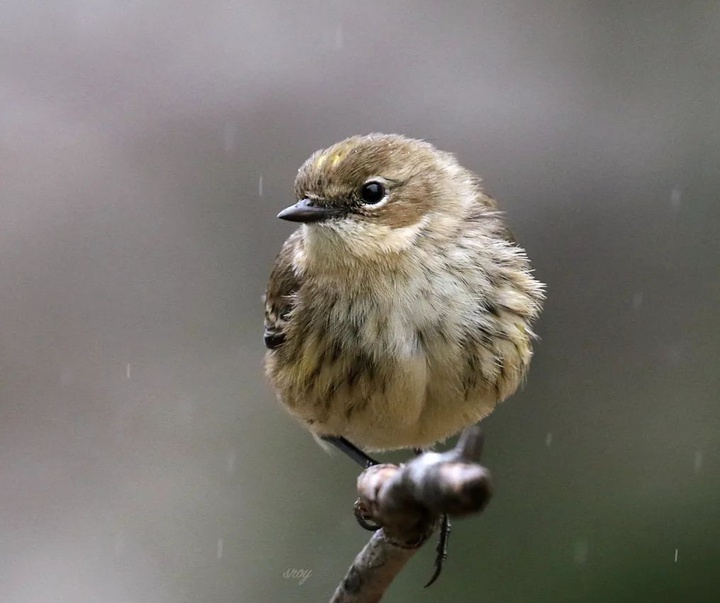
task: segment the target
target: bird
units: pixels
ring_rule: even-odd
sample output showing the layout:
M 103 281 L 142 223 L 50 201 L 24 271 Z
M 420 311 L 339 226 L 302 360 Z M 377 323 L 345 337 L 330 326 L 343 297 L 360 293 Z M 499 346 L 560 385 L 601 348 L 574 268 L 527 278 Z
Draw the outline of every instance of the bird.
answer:
M 425 141 L 394 134 L 373 134 L 350 137 L 312 154 L 298 170 L 294 185 L 296 203 L 280 212 L 277 218 L 301 224 L 284 243 L 272 267 L 265 297 L 264 343 L 266 375 L 282 403 L 313 435 L 337 445 L 359 461 L 372 461 L 367 452 L 401 449 L 425 450 L 486 417 L 524 382 L 529 366 L 536 337 L 532 328 L 544 304 L 544 285 L 534 277 L 526 251 L 516 243 L 495 200 L 485 193 L 480 178 L 460 165 L 455 157 Z
M 544 303 L 544 285 L 534 277 L 526 251 L 516 243 L 495 200 L 483 191 L 481 178 L 460 165 L 455 157 L 425 141 L 394 134 L 373 134 L 351 137 L 313 153 L 299 169 L 294 183 L 295 203 L 280 212 L 277 218 L 300 224 L 283 245 L 272 267 L 265 295 L 264 337 L 266 374 L 280 401 L 318 440 L 335 446 L 365 468 L 378 463 L 368 452 L 410 448 L 419 453 L 485 418 L 498 404 L 514 393 L 526 377 L 536 337 L 532 328 Z M 438 579 L 446 556 L 451 523 L 443 515 L 434 572 L 426 587 Z M 361 526 L 376 530 L 379 526 L 369 524 L 356 502 L 355 515 Z

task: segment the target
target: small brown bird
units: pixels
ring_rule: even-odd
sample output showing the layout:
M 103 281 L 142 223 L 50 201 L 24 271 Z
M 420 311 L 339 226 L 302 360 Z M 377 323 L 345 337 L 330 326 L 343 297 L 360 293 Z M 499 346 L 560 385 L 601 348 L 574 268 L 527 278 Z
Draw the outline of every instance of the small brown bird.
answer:
M 518 388 L 527 372 L 532 353 L 532 325 L 541 310 L 544 286 L 532 276 L 526 252 L 515 243 L 494 200 L 484 193 L 479 178 L 459 165 L 455 158 L 426 142 L 397 135 L 372 134 L 352 137 L 313 154 L 299 170 L 295 183 L 296 204 L 282 211 L 277 217 L 303 224 L 284 243 L 272 270 L 267 290 L 265 314 L 266 372 L 282 403 L 314 434 L 343 448 L 361 462 L 370 459 L 354 446 L 366 451 L 406 448 L 424 449 L 482 419 Z

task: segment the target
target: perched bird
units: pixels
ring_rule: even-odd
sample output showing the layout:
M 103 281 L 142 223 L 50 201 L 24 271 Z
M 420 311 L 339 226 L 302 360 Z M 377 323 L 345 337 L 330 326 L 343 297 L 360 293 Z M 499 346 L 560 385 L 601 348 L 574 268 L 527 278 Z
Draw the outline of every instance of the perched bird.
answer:
M 299 170 L 295 183 L 296 204 L 280 212 L 279 218 L 302 224 L 284 243 L 269 277 L 265 313 L 266 372 L 273 387 L 288 410 L 317 437 L 365 451 L 407 448 L 424 449 L 482 419 L 517 389 L 526 375 L 532 354 L 533 324 L 543 305 L 543 285 L 533 277 L 526 252 L 515 243 L 494 200 L 483 191 L 480 178 L 458 164 L 455 157 L 425 142 L 396 135 L 372 134 L 352 137 L 313 154 Z

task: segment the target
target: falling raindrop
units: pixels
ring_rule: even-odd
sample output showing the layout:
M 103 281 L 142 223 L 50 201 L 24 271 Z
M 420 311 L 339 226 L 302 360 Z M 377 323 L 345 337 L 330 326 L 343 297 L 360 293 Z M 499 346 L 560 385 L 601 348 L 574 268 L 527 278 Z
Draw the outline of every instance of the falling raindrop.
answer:
M 236 125 L 232 122 L 225 122 L 223 129 L 223 147 L 225 152 L 228 153 L 233 152 L 236 148 Z
M 670 197 L 671 206 L 675 209 L 679 208 L 682 202 L 682 189 L 676 186 L 672 189 Z
M 552 445 L 553 435 L 551 432 L 548 432 L 545 439 L 545 443 L 548 448 Z
M 70 385 L 74 378 L 74 370 L 65 368 L 60 373 L 60 385 L 64 387 Z
M 130 363 L 127 363 L 126 366 L 126 379 L 130 380 L 129 379 L 131 378 L 131 367 Z
M 260 176 L 258 182 L 258 193 L 261 198 L 263 195 L 263 176 Z
M 703 463 L 703 451 L 698 449 L 695 453 L 694 464 L 694 470 L 695 474 L 699 473 L 702 467 Z
M 677 563 L 678 559 L 678 549 L 675 549 L 674 560 L 675 563 Z
M 123 533 L 119 532 L 115 535 L 114 548 L 115 554 L 120 555 L 123 553 L 125 546 L 125 539 Z
M 224 542 L 223 538 L 219 538 L 217 542 L 217 546 L 216 551 L 217 559 L 221 559 L 223 555 L 224 546 Z
M 669 344 L 665 346 L 664 351 L 667 362 L 675 367 L 681 363 L 683 356 L 683 350 L 681 346 L 676 344 Z
M 586 563 L 588 557 L 589 547 L 588 542 L 584 540 L 579 540 L 575 543 L 574 552 L 574 560 L 576 564 L 581 565 Z
M 633 296 L 632 303 L 633 309 L 636 310 L 640 309 L 643 303 L 643 293 L 641 292 L 636 292 Z
M 192 422 L 195 412 L 195 405 L 192 400 L 185 399 L 178 402 L 177 407 L 177 422 L 181 424 L 188 425 Z
M 231 474 L 234 473 L 237 457 L 236 453 L 233 451 L 227 455 L 226 460 L 226 471 Z
M 342 49 L 344 44 L 344 40 L 343 29 L 342 24 L 339 24 L 336 29 L 335 34 L 335 44 L 338 49 Z

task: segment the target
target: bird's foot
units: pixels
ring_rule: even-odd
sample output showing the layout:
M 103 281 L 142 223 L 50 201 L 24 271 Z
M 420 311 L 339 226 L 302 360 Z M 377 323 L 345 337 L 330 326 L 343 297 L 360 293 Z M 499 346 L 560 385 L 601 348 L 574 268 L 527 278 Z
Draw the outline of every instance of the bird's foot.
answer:
M 451 526 L 448 515 L 446 514 L 442 516 L 438 544 L 436 549 L 435 568 L 434 572 L 429 581 L 425 584 L 425 588 L 429 587 L 437 580 L 441 573 L 448 555 L 448 551 L 449 539 L 451 531 Z
M 365 508 L 360 499 L 355 501 L 354 508 L 354 514 L 357 522 L 363 529 L 375 532 L 383 526 L 375 522 Z

